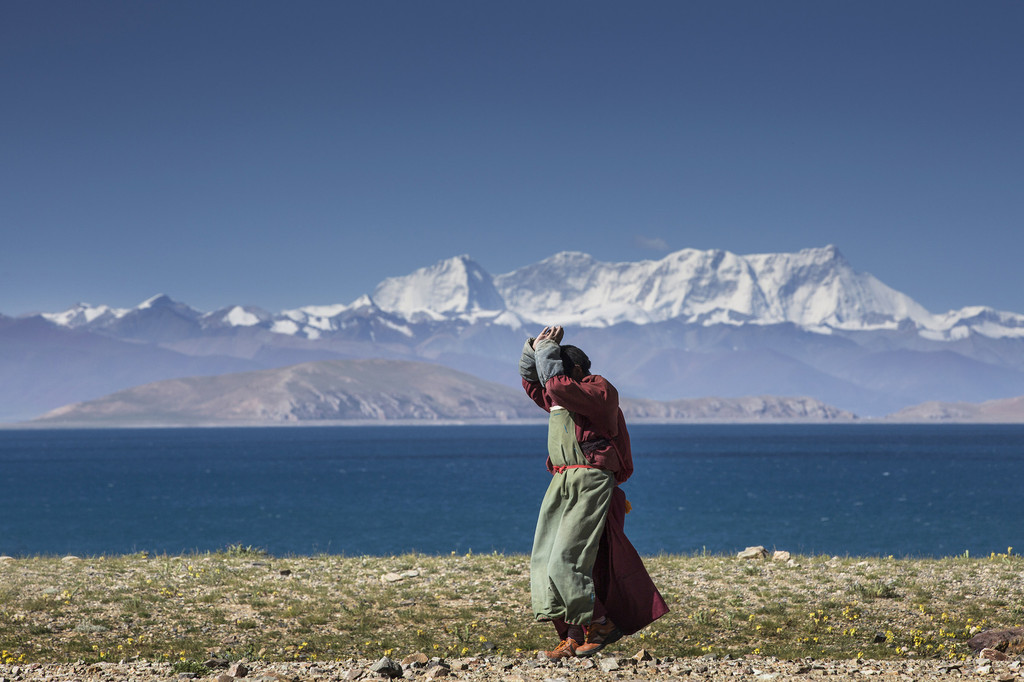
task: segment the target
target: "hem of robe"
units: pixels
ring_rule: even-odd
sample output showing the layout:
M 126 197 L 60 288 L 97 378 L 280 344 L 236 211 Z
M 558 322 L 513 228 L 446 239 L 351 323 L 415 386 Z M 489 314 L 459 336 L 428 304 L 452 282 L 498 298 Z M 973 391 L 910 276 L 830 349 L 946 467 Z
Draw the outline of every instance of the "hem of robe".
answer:
M 638 553 L 625 535 L 624 524 L 626 498 L 620 488 L 616 487 L 613 492 L 592 575 L 597 599 L 602 604 L 607 615 L 625 636 L 634 634 L 667 613 L 669 609 L 646 569 Z M 554 620 L 555 627 L 561 639 L 565 638 L 569 627 L 564 621 Z

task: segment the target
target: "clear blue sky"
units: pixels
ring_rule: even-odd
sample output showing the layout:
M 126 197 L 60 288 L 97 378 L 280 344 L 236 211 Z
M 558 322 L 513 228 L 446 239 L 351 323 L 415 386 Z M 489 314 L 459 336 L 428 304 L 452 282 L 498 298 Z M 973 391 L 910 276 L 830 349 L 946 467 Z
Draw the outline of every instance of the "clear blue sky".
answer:
M 760 253 L 836 244 L 858 270 L 869 272 L 937 312 L 976 304 L 1024 313 L 1024 1 L 873 0 L 608 2 L 471 0 L 323 2 L 3 0 L 0 17 L 0 314 L 61 310 L 78 301 L 127 307 L 162 292 L 205 311 L 240 302 L 276 311 L 301 305 L 350 302 L 383 280 L 464 252 L 497 275 L 571 248 L 608 261 L 641 260 L 686 247 Z

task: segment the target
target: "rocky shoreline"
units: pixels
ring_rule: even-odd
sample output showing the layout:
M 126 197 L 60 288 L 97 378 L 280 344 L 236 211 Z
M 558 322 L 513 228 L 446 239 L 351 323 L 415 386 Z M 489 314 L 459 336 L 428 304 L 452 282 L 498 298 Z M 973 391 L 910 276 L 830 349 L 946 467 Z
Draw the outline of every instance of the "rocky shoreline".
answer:
M 1013 682 L 1024 679 L 1021 659 L 994 661 L 981 658 L 958 662 L 891 660 L 867 660 L 819 661 L 810 659 L 790 661 L 750 656 L 736 659 L 711 655 L 694 658 L 654 658 L 642 650 L 633 656 L 599 655 L 591 659 L 568 659 L 556 662 L 530 657 L 474 657 L 450 660 L 426 658 L 426 654 L 413 654 L 400 661 L 384 657 L 378 661 L 354 660 L 327 662 L 269 662 L 237 663 L 228 668 L 210 670 L 207 675 L 178 671 L 170 662 L 108 662 L 65 664 L 0 665 L 0 682 L 132 682 L 203 679 L 213 682 L 345 682 L 400 679 L 428 682 L 441 678 L 482 682 L 567 682 L 597 680 L 683 680 L 785 682 L 830 679 L 869 679 L 910 681 L 927 680 L 985 680 L 989 682 Z

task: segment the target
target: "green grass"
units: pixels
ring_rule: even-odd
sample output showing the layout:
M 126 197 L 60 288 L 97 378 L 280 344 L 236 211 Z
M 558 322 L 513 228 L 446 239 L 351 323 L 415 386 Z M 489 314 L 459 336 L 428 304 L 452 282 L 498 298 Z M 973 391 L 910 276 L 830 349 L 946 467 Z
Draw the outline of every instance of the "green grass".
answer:
M 233 547 L 223 552 L 175 556 L 134 555 L 91 557 L 74 562 L 43 556 L 0 562 L 0 662 L 60 662 L 140 659 L 171 661 L 187 666 L 214 656 L 282 661 L 372 658 L 418 652 L 448 658 L 481 654 L 529 656 L 554 644 L 550 625 L 534 623 L 530 612 L 528 557 L 517 555 L 406 555 L 390 557 L 274 557 L 251 547 Z M 787 658 L 914 658 L 961 659 L 970 654 L 964 642 L 983 628 L 1018 626 L 1024 618 L 1024 586 L 1019 579 L 1024 559 L 1009 552 L 982 558 L 915 559 L 797 556 L 792 565 L 769 561 L 742 561 L 730 556 L 656 556 L 645 560 L 672 612 L 613 649 L 631 655 L 642 646 L 657 656 L 735 655 L 758 654 Z M 382 581 L 384 573 L 411 573 L 399 582 Z

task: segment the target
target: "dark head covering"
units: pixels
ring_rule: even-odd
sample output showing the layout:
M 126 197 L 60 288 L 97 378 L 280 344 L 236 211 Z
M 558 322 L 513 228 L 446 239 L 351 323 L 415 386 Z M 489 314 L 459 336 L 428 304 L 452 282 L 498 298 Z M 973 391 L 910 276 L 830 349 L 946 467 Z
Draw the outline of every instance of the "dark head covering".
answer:
M 564 372 L 568 375 L 572 373 L 572 368 L 576 366 L 580 367 L 584 375 L 589 375 L 591 364 L 589 357 L 579 348 L 571 345 L 562 345 L 560 349 L 560 355 L 563 365 Z

